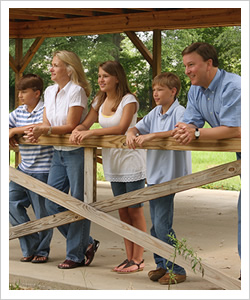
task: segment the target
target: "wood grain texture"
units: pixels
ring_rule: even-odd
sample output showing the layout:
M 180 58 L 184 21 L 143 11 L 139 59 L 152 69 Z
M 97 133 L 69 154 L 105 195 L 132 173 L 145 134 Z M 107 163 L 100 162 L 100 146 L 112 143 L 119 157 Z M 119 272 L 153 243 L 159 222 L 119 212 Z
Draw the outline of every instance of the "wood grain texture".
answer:
M 153 139 L 155 140 L 145 143 L 143 147 L 137 147 L 143 149 L 170 150 L 197 151 L 209 151 L 234 152 L 241 152 L 241 139 L 239 138 L 228 139 L 218 140 L 193 140 L 190 144 L 185 146 L 178 143 L 173 138 L 169 137 L 170 138 L 158 139 Z M 52 145 L 57 146 L 62 145 L 67 146 L 84 147 L 99 148 L 97 147 L 106 148 L 118 148 L 127 149 L 126 140 L 126 136 L 122 135 L 93 136 L 84 140 L 80 145 L 74 145 L 69 142 L 69 133 L 64 135 L 60 135 L 40 136 L 38 144 L 41 145 Z M 22 144 L 30 144 L 21 137 L 20 136 L 19 143 Z
M 97 209 L 74 198 L 69 195 L 55 189 L 42 182 L 31 177 L 11 167 L 10 168 L 10 178 L 15 182 L 41 195 L 46 197 L 56 203 L 63 206 L 72 211 L 121 236 L 130 240 L 151 251 L 169 259 L 170 259 L 173 254 L 173 247 L 155 238 L 150 235 L 139 230 Z M 204 263 L 202 263 L 204 270 L 204 279 L 205 279 L 225 289 L 240 289 L 240 283 L 239 281 L 216 270 Z M 181 255 L 177 254 L 176 263 L 183 266 L 188 270 L 192 271 L 190 258 L 185 258 Z M 201 271 L 197 268 L 196 274 L 202 275 Z
M 225 164 L 192 174 L 178 178 L 168 182 L 159 184 L 134 191 L 103 201 L 99 201 L 95 203 L 90 203 L 91 206 L 104 212 L 110 212 L 121 208 L 155 199 L 161 197 L 176 193 L 200 186 L 205 184 L 224 179 L 239 175 L 241 172 L 241 161 L 239 160 L 234 162 Z M 34 221 L 33 221 L 10 228 L 10 239 L 18 238 L 25 235 L 44 230 L 80 220 L 84 218 L 72 212 L 64 212 L 49 217 Z M 11 175 L 10 180 L 16 181 Z

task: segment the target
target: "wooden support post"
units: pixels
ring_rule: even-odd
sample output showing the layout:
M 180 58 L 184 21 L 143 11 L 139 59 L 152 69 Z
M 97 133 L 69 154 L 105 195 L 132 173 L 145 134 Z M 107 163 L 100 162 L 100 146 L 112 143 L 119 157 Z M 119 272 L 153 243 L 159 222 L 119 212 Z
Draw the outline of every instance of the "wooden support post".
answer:
M 96 148 L 85 148 L 84 151 L 84 202 L 89 204 L 95 202 L 96 202 Z
M 161 73 L 161 30 L 157 30 L 159 29 L 153 31 L 153 78 L 157 75 Z

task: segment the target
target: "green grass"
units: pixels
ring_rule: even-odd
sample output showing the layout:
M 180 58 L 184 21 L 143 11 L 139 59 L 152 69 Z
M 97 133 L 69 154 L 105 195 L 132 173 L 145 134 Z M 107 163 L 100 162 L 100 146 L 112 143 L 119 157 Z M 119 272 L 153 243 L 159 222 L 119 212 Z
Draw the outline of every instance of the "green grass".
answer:
M 192 151 L 192 173 L 198 172 L 215 166 L 234 161 L 236 160 L 236 153 L 232 152 L 214 152 L 196 151 Z M 212 183 L 202 186 L 202 188 L 212 189 L 231 190 L 239 191 L 241 185 L 240 178 L 239 176 L 235 176 L 230 178 Z

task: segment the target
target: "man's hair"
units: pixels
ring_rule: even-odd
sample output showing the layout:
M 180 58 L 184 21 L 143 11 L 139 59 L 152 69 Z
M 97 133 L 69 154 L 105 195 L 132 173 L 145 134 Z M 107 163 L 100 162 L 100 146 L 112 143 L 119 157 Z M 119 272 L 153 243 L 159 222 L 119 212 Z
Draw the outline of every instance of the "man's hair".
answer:
M 152 86 L 153 88 L 155 85 L 159 85 L 165 87 L 167 86 L 169 89 L 176 88 L 176 90 L 177 90 L 174 98 L 176 99 L 177 95 L 178 95 L 181 88 L 181 82 L 178 76 L 173 73 L 169 72 L 164 72 L 158 75 L 153 79 Z
M 42 95 L 43 91 L 43 81 L 40 76 L 39 76 L 35 74 L 26 74 L 18 81 L 17 85 L 17 89 L 20 90 L 24 90 L 30 88 L 34 91 L 40 90 L 40 96 Z
M 215 48 L 215 47 L 207 43 L 199 42 L 195 42 L 197 43 L 194 43 L 185 48 L 182 52 L 182 56 L 195 52 L 200 55 L 203 59 L 205 61 L 209 60 L 207 59 L 212 59 L 214 68 L 215 67 L 218 67 L 219 63 L 216 49 Z

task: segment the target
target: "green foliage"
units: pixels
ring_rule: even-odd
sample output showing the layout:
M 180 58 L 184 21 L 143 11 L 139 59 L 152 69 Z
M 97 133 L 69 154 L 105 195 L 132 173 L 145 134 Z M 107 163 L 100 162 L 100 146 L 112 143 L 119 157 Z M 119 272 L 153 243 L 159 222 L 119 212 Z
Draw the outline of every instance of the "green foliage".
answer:
M 174 252 L 172 256 L 173 258 L 172 263 L 172 267 L 171 269 L 167 267 L 167 270 L 169 274 L 170 278 L 169 282 L 168 289 L 170 289 L 171 282 L 175 282 L 176 284 L 175 275 L 173 272 L 174 265 L 176 258 L 177 254 L 182 256 L 186 259 L 190 258 L 191 267 L 194 273 L 196 273 L 196 268 L 198 267 L 200 272 L 203 278 L 204 274 L 204 269 L 201 262 L 201 258 L 197 257 L 197 255 L 192 248 L 188 248 L 187 244 L 186 243 L 186 239 L 182 238 L 181 240 L 178 240 L 173 233 L 169 233 L 168 236 L 174 248 Z M 166 264 L 169 262 L 168 260 Z
M 144 115 L 152 108 L 152 69 L 148 63 L 126 35 L 122 34 L 110 34 L 87 36 L 74 36 L 51 38 L 46 38 L 41 46 L 26 69 L 24 73 L 35 73 L 39 75 L 43 78 L 45 87 L 51 84 L 49 69 L 52 57 L 52 53 L 56 50 L 60 50 L 64 49 L 73 51 L 77 53 L 81 60 L 92 89 L 89 102 L 93 99 L 99 88 L 97 83 L 98 65 L 107 60 L 119 60 L 125 69 L 132 92 L 136 93 L 140 103 L 140 116 Z M 205 28 L 178 30 L 166 30 L 162 31 L 162 71 L 170 71 L 176 73 L 180 78 L 182 83 L 182 87 L 178 98 L 181 104 L 186 106 L 187 99 L 187 95 L 190 85 L 189 78 L 185 75 L 181 52 L 187 46 L 193 42 L 200 41 L 207 42 L 212 44 L 217 48 L 220 63 L 220 67 L 230 72 L 241 74 L 241 27 L 215 27 L 213 28 Z M 138 36 L 152 54 L 153 43 L 152 39 L 153 35 L 152 32 L 137 32 Z M 14 94 L 15 76 L 14 72 L 10 69 L 9 83 L 10 89 L 10 110 L 14 109 Z M 34 41 L 34 39 L 25 39 L 23 42 L 23 53 L 25 54 Z M 10 39 L 9 46 L 11 55 L 15 58 L 15 41 Z

